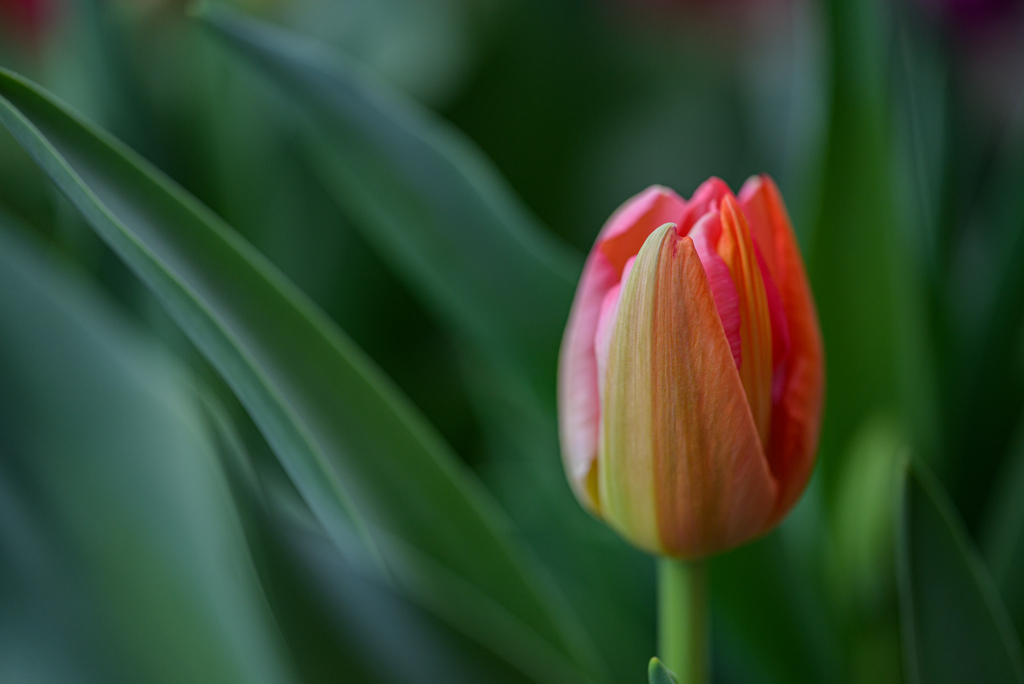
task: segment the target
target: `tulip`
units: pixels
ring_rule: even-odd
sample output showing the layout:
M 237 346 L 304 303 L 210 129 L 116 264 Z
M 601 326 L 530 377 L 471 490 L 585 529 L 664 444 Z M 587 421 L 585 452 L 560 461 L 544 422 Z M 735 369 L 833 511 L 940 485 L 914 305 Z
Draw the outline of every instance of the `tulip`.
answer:
M 749 541 L 772 529 L 793 506 L 807 483 L 814 464 L 823 395 L 823 352 L 817 316 L 799 249 L 781 195 L 769 176 L 751 177 L 737 198 L 723 181 L 713 178 L 703 184 L 688 203 L 671 190 L 655 185 L 624 204 L 604 226 L 588 258 L 574 300 L 561 349 L 559 368 L 559 420 L 564 465 L 573 490 L 582 505 L 642 550 L 682 559 L 699 559 Z

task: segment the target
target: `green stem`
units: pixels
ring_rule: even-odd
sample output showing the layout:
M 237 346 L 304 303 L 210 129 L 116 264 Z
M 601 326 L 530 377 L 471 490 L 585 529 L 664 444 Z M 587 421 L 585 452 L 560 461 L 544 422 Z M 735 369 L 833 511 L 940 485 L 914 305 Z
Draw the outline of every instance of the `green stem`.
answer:
M 701 561 L 690 563 L 666 557 L 658 560 L 658 646 L 659 656 L 666 666 L 677 674 L 680 684 L 706 684 L 710 681 L 709 668 L 708 599 L 706 565 Z

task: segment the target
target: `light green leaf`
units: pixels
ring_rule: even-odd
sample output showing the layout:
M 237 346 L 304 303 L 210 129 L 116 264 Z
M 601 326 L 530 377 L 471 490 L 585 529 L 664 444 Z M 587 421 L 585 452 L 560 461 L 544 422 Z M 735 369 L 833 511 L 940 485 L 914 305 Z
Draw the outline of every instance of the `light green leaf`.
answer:
M 830 542 L 827 557 L 830 582 L 836 604 L 850 618 L 870 621 L 869 617 L 888 610 L 895 595 L 893 566 L 894 532 L 892 523 L 896 504 L 897 471 L 902 465 L 908 447 L 904 428 L 889 413 L 881 412 L 865 421 L 855 434 L 845 455 L 832 510 Z
M 383 86 L 326 49 L 234 12 L 204 4 L 199 14 L 216 32 L 288 90 L 311 126 L 309 148 L 327 186 L 385 260 L 465 337 L 496 361 L 512 363 L 542 389 L 551 388 L 557 347 L 582 261 L 544 232 L 485 157 L 468 139 L 425 109 Z
M 919 462 L 906 471 L 901 509 L 898 515 L 897 566 L 905 668 L 907 684 L 933 684 L 975 681 L 993 684 L 1024 682 L 1020 642 L 994 584 L 952 503 L 936 478 Z
M 0 636 L 0 681 L 26 681 L 278 684 L 292 680 L 283 645 L 258 580 L 216 451 L 202 416 L 189 373 L 154 341 L 130 324 L 98 291 L 10 229 L 10 221 L 0 214 L 0 470 Z
M 325 529 L 358 562 L 357 533 L 400 586 L 438 615 L 539 681 L 579 681 L 584 636 L 508 532 L 506 519 L 426 422 L 373 365 L 321 312 L 247 243 L 200 204 L 140 158 L 16 75 L 0 71 L 0 119 L 96 230 L 149 287 L 236 393 Z
M 649 684 L 678 684 L 678 679 L 675 673 L 665 667 L 657 657 L 653 657 L 650 661 L 648 670 Z

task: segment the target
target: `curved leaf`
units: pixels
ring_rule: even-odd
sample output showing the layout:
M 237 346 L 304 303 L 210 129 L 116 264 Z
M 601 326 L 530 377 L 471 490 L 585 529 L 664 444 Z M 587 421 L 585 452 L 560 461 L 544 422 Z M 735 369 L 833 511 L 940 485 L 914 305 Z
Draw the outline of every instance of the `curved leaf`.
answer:
M 244 517 L 262 583 L 303 680 L 309 684 L 335 682 L 341 672 L 350 683 L 416 682 L 426 684 L 467 684 L 484 681 L 500 684 L 528 684 L 531 680 L 499 658 L 408 599 L 374 573 L 366 573 L 348 563 L 291 486 L 269 462 L 252 456 L 232 416 L 219 399 L 206 393 L 204 403 L 219 440 L 238 505 Z
M 964 524 L 935 477 L 916 461 L 905 476 L 902 505 L 898 522 L 897 567 L 905 669 L 908 684 L 953 683 L 975 681 L 994 684 L 1024 682 L 1020 642 L 994 584 L 970 539 Z
M 102 296 L 3 225 L 0 233 L 0 487 L 0 681 L 25 681 L 274 684 L 293 681 L 284 647 L 256 575 L 210 432 L 205 427 L 189 374 L 152 339 L 131 326 Z
M 149 287 L 236 393 L 325 529 L 355 561 L 363 557 L 354 541 L 359 534 L 395 579 L 420 602 L 539 681 L 579 681 L 583 636 L 507 532 L 507 523 L 486 493 L 459 465 L 448 448 L 372 363 L 308 300 L 247 243 L 200 204 L 141 159 L 18 76 L 0 70 L 0 119 L 96 230 Z M 432 568 L 431 581 L 409 581 L 420 567 Z
M 294 95 L 312 126 L 309 148 L 330 191 L 352 215 L 370 243 L 467 338 L 495 357 L 533 375 L 534 381 L 550 387 L 557 348 L 579 271 L 580 260 L 539 226 L 480 151 L 460 133 L 423 108 L 365 76 L 339 56 L 264 23 L 207 3 L 198 11 L 208 25 Z
M 672 671 L 667 669 L 659 659 L 655 657 L 650 660 L 648 670 L 648 676 L 649 684 L 678 684 L 678 679 Z

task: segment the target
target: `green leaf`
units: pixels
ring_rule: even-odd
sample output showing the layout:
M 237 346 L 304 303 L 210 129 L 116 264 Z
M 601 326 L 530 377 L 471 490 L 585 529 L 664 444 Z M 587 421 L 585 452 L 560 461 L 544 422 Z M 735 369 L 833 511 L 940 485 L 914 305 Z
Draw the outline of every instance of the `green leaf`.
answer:
M 9 229 L 11 222 L 0 214 L 0 436 L 0 644 L 1 681 L 277 683 L 293 681 L 284 647 L 258 581 L 211 435 L 203 419 L 189 373 L 153 340 L 134 327 L 89 284 Z
M 898 521 L 897 569 L 906 677 L 908 684 L 933 684 L 975 681 L 996 684 L 1004 682 L 1024 682 L 1020 642 L 994 584 L 970 539 L 963 522 L 936 478 L 918 461 L 906 471 L 902 487 L 903 499 Z
M 326 683 L 337 681 L 339 673 L 367 672 L 373 680 L 385 682 L 421 682 L 425 684 L 469 684 L 482 681 L 497 684 L 528 684 L 531 680 L 510 665 L 407 599 L 384 582 L 360 572 L 341 556 L 304 509 L 276 501 L 265 513 L 266 524 L 264 540 L 271 539 L 266 554 L 283 600 L 274 605 L 295 651 L 303 654 L 304 672 L 310 672 L 309 679 Z M 310 626 L 315 625 L 317 640 L 309 640 Z M 281 493 L 269 490 L 271 499 L 281 499 Z
M 465 337 L 496 361 L 511 363 L 544 390 L 551 387 L 558 344 L 579 271 L 579 259 L 539 226 L 483 154 L 462 134 L 410 100 L 376 82 L 337 55 L 270 26 L 231 11 L 205 4 L 199 12 L 204 21 L 293 95 L 310 126 L 309 148 L 328 188 L 351 215 L 367 239 L 394 269 Z
M 896 503 L 897 472 L 902 466 L 908 447 L 905 432 L 900 423 L 886 412 L 881 412 L 865 421 L 855 434 L 845 456 L 832 511 L 828 563 L 830 583 L 836 604 L 848 615 L 856 619 L 870 621 L 868 617 L 890 609 L 894 598 L 893 522 Z
M 235 232 L 147 163 L 15 74 L 0 71 L 0 118 L 92 226 L 148 286 L 239 397 L 322 525 L 355 562 L 365 562 L 354 541 L 361 536 L 395 581 L 423 605 L 539 681 L 579 681 L 585 637 L 509 533 L 506 520 L 482 487 L 462 468 L 442 440 L 376 368 L 321 312 Z
M 657 657 L 653 657 L 650 661 L 648 670 L 649 684 L 678 684 L 678 679 L 675 673 L 665 667 Z
M 779 531 L 710 560 L 709 571 L 714 627 L 723 634 L 733 667 L 740 666 L 739 679 L 759 677 L 767 681 L 807 684 L 824 681 L 843 681 L 835 665 L 835 644 L 830 641 L 835 636 L 821 615 L 824 611 L 814 602 L 813 577 L 788 555 Z
M 832 0 L 826 3 L 832 49 L 833 99 L 821 179 L 821 203 L 815 228 L 804 244 L 827 355 L 828 401 L 820 442 L 820 464 L 829 501 L 836 486 L 847 444 L 860 425 L 881 407 L 894 405 L 900 398 L 898 359 L 901 328 L 912 318 L 901 314 L 896 266 L 906 263 L 897 249 L 897 219 L 890 167 L 885 105 L 887 28 L 872 0 Z
M 482 362 L 468 368 L 465 378 L 480 419 L 482 439 L 487 455 L 481 475 L 548 568 L 588 630 L 605 663 L 616 681 L 631 681 L 637 677 L 637 667 L 655 651 L 654 578 L 652 558 L 634 548 L 583 509 L 570 491 L 560 460 L 555 415 L 522 395 L 517 402 L 500 375 Z
M 1006 456 L 999 472 L 981 527 L 980 546 L 991 573 L 1018 631 L 1024 629 L 1024 584 L 1021 580 L 1024 575 L 1024 431 L 1017 436 L 1013 447 Z
M 937 292 L 932 309 L 940 313 L 938 332 L 948 340 L 943 347 L 943 445 L 949 457 L 938 472 L 971 530 L 976 533 L 993 491 L 999 484 L 1002 464 L 1013 444 L 1018 422 L 1024 410 L 1024 381 L 1018 371 L 1008 372 L 1009 359 L 1020 359 L 1024 305 L 1024 205 L 1024 136 L 1018 122 L 1010 135 L 986 140 L 972 137 L 985 125 L 971 104 L 970 85 L 950 75 L 948 151 L 947 174 L 944 186 L 943 257 L 945 266 L 943 288 Z
M 218 435 L 238 506 L 243 513 L 260 577 L 302 680 L 310 684 L 337 682 L 340 671 L 351 684 L 383 682 L 416 682 L 426 684 L 467 684 L 484 681 L 500 684 L 527 684 L 531 681 L 510 665 L 409 600 L 376 573 L 362 572 L 342 555 L 271 459 L 251 457 L 249 447 L 267 451 L 251 425 L 242 425 L 248 440 L 239 432 L 236 421 L 247 421 L 242 413 L 225 411 L 222 401 L 205 394 L 205 405 Z

